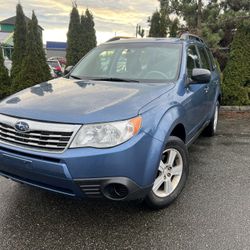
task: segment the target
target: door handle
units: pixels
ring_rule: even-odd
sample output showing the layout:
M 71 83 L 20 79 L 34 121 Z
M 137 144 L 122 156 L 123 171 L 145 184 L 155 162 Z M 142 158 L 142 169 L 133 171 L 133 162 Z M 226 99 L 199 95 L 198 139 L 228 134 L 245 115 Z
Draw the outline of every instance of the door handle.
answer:
M 208 93 L 209 91 L 209 86 L 206 86 L 204 89 L 205 93 Z

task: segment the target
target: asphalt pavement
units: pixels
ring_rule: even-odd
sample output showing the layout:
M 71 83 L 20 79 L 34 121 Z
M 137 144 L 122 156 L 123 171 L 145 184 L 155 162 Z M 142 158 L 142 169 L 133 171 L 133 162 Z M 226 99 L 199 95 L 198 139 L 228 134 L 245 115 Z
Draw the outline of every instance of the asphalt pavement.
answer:
M 170 206 L 166 209 L 158 211 L 151 211 L 140 204 L 132 202 L 120 203 L 113 203 L 105 201 L 84 201 L 74 200 L 19 184 L 0 177 L 0 250 L 45 249 L 183 249 L 201 250 L 206 249 L 225 250 L 232 249 L 237 250 L 250 249 L 250 114 L 234 115 L 228 113 L 221 117 L 217 136 L 210 138 L 200 137 L 190 149 L 190 175 L 186 186 L 179 198 Z

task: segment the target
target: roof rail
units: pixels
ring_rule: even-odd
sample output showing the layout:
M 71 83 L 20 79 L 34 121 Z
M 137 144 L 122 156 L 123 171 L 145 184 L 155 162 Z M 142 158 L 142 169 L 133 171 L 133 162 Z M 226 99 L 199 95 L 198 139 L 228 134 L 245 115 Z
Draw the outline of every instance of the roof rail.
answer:
M 133 39 L 134 37 L 118 36 L 114 37 L 110 39 L 107 41 L 105 42 L 111 42 L 125 39 Z
M 189 40 L 198 41 L 202 43 L 205 43 L 201 38 L 196 35 L 188 33 L 183 33 L 180 38 L 182 40 Z

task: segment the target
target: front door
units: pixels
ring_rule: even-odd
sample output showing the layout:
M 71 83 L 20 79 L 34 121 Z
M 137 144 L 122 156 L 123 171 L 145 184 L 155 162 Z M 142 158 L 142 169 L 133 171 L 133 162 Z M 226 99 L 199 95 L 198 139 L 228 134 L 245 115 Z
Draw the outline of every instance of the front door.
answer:
M 197 83 L 195 84 L 191 84 L 187 87 L 186 92 L 186 96 L 184 105 L 186 112 L 186 118 L 188 122 L 188 137 L 191 138 L 199 130 L 206 120 L 208 110 L 207 109 L 207 88 L 206 90 L 207 85 L 203 83 Z M 194 68 L 201 68 L 202 66 L 196 45 L 190 45 L 187 49 L 187 78 L 191 79 L 192 72 Z

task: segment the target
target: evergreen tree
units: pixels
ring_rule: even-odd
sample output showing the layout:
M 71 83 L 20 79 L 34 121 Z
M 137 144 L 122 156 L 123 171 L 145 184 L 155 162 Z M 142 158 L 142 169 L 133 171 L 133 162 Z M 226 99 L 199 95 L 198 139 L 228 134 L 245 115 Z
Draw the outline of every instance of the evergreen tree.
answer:
M 85 56 L 87 53 L 88 52 L 86 47 L 87 41 L 87 27 L 86 23 L 87 23 L 85 14 L 83 14 L 81 15 L 80 24 L 80 34 L 79 32 L 80 40 L 79 38 L 81 47 L 80 53 L 81 51 L 81 57 Z
M 171 0 L 170 6 L 171 5 L 172 6 L 171 10 L 172 10 L 171 14 L 175 14 L 180 17 L 186 22 L 186 26 L 191 33 L 197 33 L 197 31 L 198 21 L 201 22 L 200 18 L 199 21 L 198 18 L 198 3 L 202 4 L 201 3 L 201 2 L 197 0 Z M 199 13 L 199 18 L 201 14 L 202 13 Z
M 171 22 L 169 34 L 170 37 L 177 37 L 179 29 L 179 23 L 180 25 L 179 20 L 180 19 L 176 18 Z
M 80 18 L 78 10 L 76 5 L 74 6 L 73 7 L 70 16 L 70 20 L 69 27 L 67 35 L 67 48 L 66 53 L 67 65 L 75 65 L 81 58 L 82 50 L 81 46 L 82 44 L 81 37 L 80 32 L 81 34 L 80 23 Z
M 4 61 L 2 53 L 2 49 L 0 46 L 0 100 L 1 100 L 5 97 L 10 93 L 10 79 L 8 73 L 8 71 L 4 65 Z
M 149 19 L 150 27 L 152 27 L 152 31 L 150 28 L 149 36 L 165 37 L 168 35 L 172 37 L 172 36 L 176 36 L 179 30 L 179 20 L 177 16 L 173 21 L 170 19 L 170 15 L 173 13 L 174 9 L 172 5 L 170 0 L 158 0 L 160 3 L 160 11 L 155 11 L 152 17 L 150 21 Z
M 81 30 L 81 35 L 82 43 L 81 41 L 82 46 L 81 51 L 81 55 L 84 56 L 91 50 L 97 46 L 96 37 L 95 25 L 93 16 L 89 10 L 88 9 L 85 11 L 85 15 L 82 15 L 81 18 L 81 26 L 80 24 Z
M 232 43 L 228 62 L 226 67 L 224 71 L 224 80 L 223 85 L 224 103 L 228 105 L 250 105 L 250 42 L 249 44 L 250 36 L 250 22 L 246 22 L 242 23 L 237 30 Z
M 27 29 L 27 25 L 21 4 L 17 4 L 16 9 L 16 21 L 13 39 L 14 43 L 14 49 L 12 57 L 12 66 L 11 75 L 14 83 L 16 80 L 17 76 L 21 70 L 21 68 L 26 49 L 26 43 Z
M 164 37 L 166 32 L 162 33 L 163 28 L 162 30 L 162 22 L 161 15 L 159 11 L 155 11 L 153 14 L 151 19 L 149 20 L 150 24 L 149 37 Z
M 223 35 L 223 32 L 219 24 L 219 20 L 218 17 L 220 16 L 221 8 L 220 4 L 217 0 L 213 0 L 203 7 L 202 12 L 202 17 L 201 22 L 202 20 L 201 32 L 200 34 L 207 43 L 209 47 L 214 48 L 214 49 L 218 47 Z
M 44 48 L 43 47 L 42 34 L 40 31 L 37 18 L 33 10 L 32 17 L 32 22 L 34 26 L 33 29 L 34 29 L 33 31 L 35 35 L 34 36 L 34 44 L 36 45 L 37 51 L 37 58 L 39 58 L 40 64 L 41 78 L 36 80 L 40 82 L 49 80 L 51 77 L 49 68 L 47 62 Z
M 42 43 L 42 38 L 40 33 L 37 19 L 34 12 L 33 12 L 32 16 L 32 20 L 28 23 L 28 30 L 26 46 L 26 53 L 22 65 L 22 69 L 17 78 L 17 82 L 13 86 L 14 90 L 17 91 L 21 90 L 39 83 L 47 81 L 51 78 L 48 65 L 47 65 L 44 51 Z
M 166 37 L 168 33 L 170 26 L 171 23 L 169 15 L 170 13 L 170 9 L 169 0 L 160 0 L 160 8 L 161 24 L 161 35 L 162 37 Z

